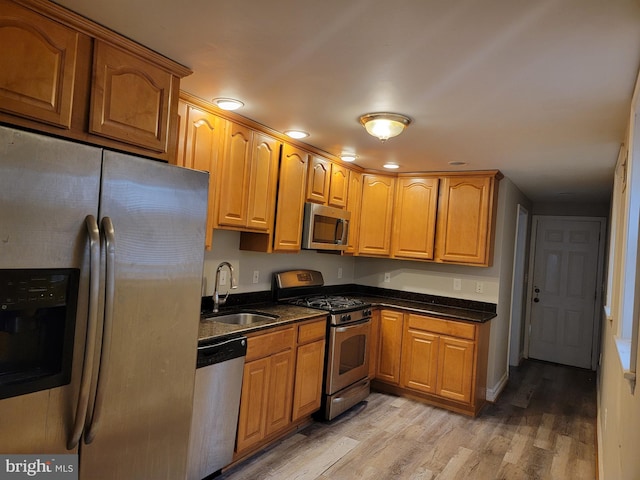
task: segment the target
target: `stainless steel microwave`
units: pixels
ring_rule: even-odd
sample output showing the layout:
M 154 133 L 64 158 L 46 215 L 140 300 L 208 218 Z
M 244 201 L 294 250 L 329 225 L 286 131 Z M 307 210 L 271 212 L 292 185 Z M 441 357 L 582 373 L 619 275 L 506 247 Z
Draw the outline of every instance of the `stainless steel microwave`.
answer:
M 350 212 L 340 209 L 307 202 L 305 203 L 302 242 L 302 248 L 306 249 L 327 250 L 343 250 L 347 249 L 350 217 Z

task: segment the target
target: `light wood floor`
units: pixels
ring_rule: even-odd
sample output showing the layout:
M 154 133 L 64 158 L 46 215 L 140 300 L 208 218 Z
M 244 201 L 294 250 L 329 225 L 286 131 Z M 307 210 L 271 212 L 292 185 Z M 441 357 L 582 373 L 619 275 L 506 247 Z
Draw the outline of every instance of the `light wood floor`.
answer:
M 520 367 L 511 371 L 509 383 L 496 403 L 487 406 L 478 418 L 473 419 L 406 399 L 375 393 L 362 403 L 332 422 L 313 424 L 230 470 L 218 478 L 222 480 L 348 480 L 387 479 L 428 480 L 460 479 L 471 480 L 499 479 L 512 480 L 527 479 L 592 480 L 596 478 L 595 440 L 596 416 L 595 372 L 528 360 Z

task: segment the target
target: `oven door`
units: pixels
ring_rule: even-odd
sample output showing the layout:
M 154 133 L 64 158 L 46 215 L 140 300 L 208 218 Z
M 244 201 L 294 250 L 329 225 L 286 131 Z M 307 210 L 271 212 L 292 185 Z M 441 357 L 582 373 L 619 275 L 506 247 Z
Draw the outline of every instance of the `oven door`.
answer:
M 327 372 L 325 388 L 325 393 L 330 395 L 358 381 L 367 377 L 369 368 L 369 355 L 371 320 L 369 318 L 350 324 L 330 327 Z

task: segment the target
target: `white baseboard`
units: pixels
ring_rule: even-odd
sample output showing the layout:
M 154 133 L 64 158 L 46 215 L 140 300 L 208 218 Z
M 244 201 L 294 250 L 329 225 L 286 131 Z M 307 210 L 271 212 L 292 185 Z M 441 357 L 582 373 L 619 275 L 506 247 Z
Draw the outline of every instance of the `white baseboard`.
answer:
M 495 402 L 501 392 L 505 387 L 507 383 L 508 379 L 508 372 L 505 372 L 502 377 L 497 384 L 492 387 L 488 387 L 486 391 L 486 400 L 490 402 Z

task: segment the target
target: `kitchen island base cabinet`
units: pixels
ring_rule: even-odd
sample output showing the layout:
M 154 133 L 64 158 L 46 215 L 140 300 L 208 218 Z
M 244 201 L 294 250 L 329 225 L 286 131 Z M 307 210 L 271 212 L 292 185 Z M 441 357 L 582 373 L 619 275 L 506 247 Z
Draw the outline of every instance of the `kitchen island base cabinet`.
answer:
M 272 328 L 265 331 L 247 334 L 247 355 L 245 359 L 234 462 L 238 462 L 257 452 L 273 442 L 311 422 L 311 415 L 320 409 L 325 352 L 326 317 L 322 316 L 299 324 Z
M 472 323 L 441 319 L 423 315 L 382 309 L 378 355 L 378 366 L 372 388 L 379 391 L 415 398 L 457 412 L 474 416 L 478 414 L 486 402 L 486 377 L 490 323 Z

